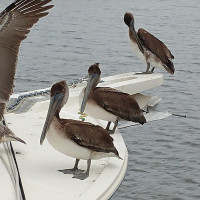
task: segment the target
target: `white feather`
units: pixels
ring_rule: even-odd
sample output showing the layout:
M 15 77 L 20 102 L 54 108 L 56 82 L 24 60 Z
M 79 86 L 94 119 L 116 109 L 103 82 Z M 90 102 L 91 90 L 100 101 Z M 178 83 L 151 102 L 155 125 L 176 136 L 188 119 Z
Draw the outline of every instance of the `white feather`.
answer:
M 131 48 L 134 53 L 141 61 L 145 63 L 149 62 L 151 66 L 152 67 L 156 67 L 163 68 L 163 66 L 159 58 L 150 51 L 146 49 L 144 49 L 144 54 L 141 52 L 137 44 L 137 43 L 130 41 L 131 43 Z M 147 61 L 146 59 L 147 57 Z

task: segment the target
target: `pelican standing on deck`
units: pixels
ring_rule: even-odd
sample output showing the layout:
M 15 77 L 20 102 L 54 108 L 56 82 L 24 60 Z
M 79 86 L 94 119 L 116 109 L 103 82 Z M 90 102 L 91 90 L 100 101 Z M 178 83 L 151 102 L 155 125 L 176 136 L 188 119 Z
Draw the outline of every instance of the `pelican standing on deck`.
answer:
M 13 90 L 14 80 L 16 70 L 18 54 L 20 45 L 22 41 L 26 38 L 28 33 L 30 32 L 30 28 L 42 17 L 43 17 L 49 14 L 46 11 L 53 7 L 52 5 L 45 6 L 52 0 L 17 0 L 8 6 L 4 11 L 0 13 L 0 121 L 4 120 L 3 119 L 3 115 L 5 111 L 7 101 L 8 101 Z M 14 136 L 11 130 L 4 126 L 5 125 L 0 125 L 0 135 L 1 139 L 0 140 L 4 141 L 16 140 L 23 142 L 22 140 Z
M 128 12 L 126 12 L 124 16 L 124 20 L 125 24 L 129 27 L 129 35 L 133 49 L 134 53 L 136 54 L 138 58 L 147 64 L 147 68 L 145 73 L 152 73 L 155 67 L 159 67 L 163 68 L 168 72 L 171 74 L 174 74 L 175 70 L 172 60 L 174 57 L 171 53 L 170 51 L 164 43 L 151 34 L 145 30 L 141 28 L 139 29 L 137 33 L 136 33 L 134 25 L 134 17 L 132 13 Z M 151 72 L 149 72 L 150 66 L 154 67 L 152 68 Z
M 136 100 L 128 94 L 109 87 L 96 87 L 100 79 L 101 72 L 99 67 L 99 63 L 94 63 L 96 64 L 91 65 L 88 70 L 89 78 L 86 88 L 83 89 L 79 97 L 79 103 L 82 105 L 80 110 L 82 114 L 85 110 L 85 113 L 91 116 L 96 118 L 101 119 L 108 121 L 107 127 L 106 128 L 110 133 L 114 133 L 118 123 L 118 119 L 123 119 L 129 121 L 138 122 L 142 124 L 146 123 L 146 120 Z M 109 129 L 111 122 L 114 122 L 114 126 L 112 130 Z
M 91 159 L 92 160 L 98 159 L 106 157 L 116 157 L 120 158 L 118 152 L 113 143 L 113 139 L 102 127 L 94 125 L 90 123 L 69 119 L 61 119 L 59 115 L 61 109 L 67 101 L 69 96 L 69 90 L 67 85 L 65 81 L 61 81 L 54 84 L 51 89 L 50 96 L 50 103 L 48 112 L 47 117 L 45 122 L 40 140 L 40 144 L 42 144 L 46 136 L 49 143 L 57 150 L 62 153 L 72 157 L 77 158 L 73 169 L 69 169 L 59 170 L 65 174 L 74 174 L 73 178 L 81 179 L 82 180 L 88 177 L 91 163 Z M 80 159 L 87 160 L 87 168 L 86 172 L 82 172 L 78 168 L 78 164 Z

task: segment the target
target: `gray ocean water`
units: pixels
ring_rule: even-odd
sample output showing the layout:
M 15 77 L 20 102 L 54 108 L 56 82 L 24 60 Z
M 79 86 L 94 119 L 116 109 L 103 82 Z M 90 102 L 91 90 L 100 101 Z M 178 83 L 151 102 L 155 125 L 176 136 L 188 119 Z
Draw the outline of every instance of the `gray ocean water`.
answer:
M 128 170 L 123 182 L 117 191 L 111 199 L 116 200 L 200 200 L 200 194 L 200 99 L 199 89 L 200 81 L 200 50 L 199 46 L 200 40 L 200 5 L 199 0 L 183 0 L 179 1 L 169 0 L 125 0 L 53 0 L 54 7 L 51 11 L 49 16 L 41 20 L 32 30 L 28 37 L 21 46 L 14 91 L 15 93 L 50 87 L 54 82 L 65 79 L 69 82 L 86 75 L 88 67 L 95 62 L 100 62 L 102 77 L 132 71 L 144 71 L 147 67 L 135 57 L 131 50 L 128 35 L 128 29 L 123 20 L 123 16 L 126 11 L 131 11 L 135 16 L 135 23 L 136 29 L 142 27 L 147 30 L 166 43 L 175 57 L 174 63 L 176 71 L 173 76 L 159 69 L 154 70 L 164 74 L 165 81 L 163 85 L 147 92 L 164 98 L 159 105 L 158 109 L 188 116 L 187 118 L 171 117 L 161 121 L 157 121 L 140 126 L 126 128 L 121 131 L 125 140 L 129 154 Z M 4 9 L 7 4 L 13 0 L 1 0 L 0 8 Z

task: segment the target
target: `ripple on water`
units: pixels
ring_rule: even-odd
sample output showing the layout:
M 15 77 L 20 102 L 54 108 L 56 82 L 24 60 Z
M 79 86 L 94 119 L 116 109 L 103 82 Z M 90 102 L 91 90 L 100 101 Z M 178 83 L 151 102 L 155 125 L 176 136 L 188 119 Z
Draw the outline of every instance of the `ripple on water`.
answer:
M 200 200 L 200 192 L 199 174 L 200 168 L 200 139 L 199 135 L 200 131 L 199 121 L 200 95 L 199 91 L 200 79 L 199 45 L 200 41 L 199 35 L 200 7 L 199 0 L 189 1 L 185 0 L 179 1 L 170 0 L 136 1 L 129 0 L 125 1 L 116 0 L 102 1 L 79 0 L 75 3 L 71 0 L 59 0 L 52 3 L 56 5 L 50 12 L 49 16 L 42 19 L 32 30 L 29 36 L 23 43 L 20 49 L 20 54 L 17 71 L 15 92 L 19 92 L 49 87 L 55 82 L 65 79 L 69 82 L 85 76 L 89 66 L 95 62 L 99 62 L 104 76 L 133 71 L 142 71 L 146 70 L 146 65 L 138 60 L 133 54 L 130 47 L 127 28 L 123 21 L 123 16 L 126 11 L 132 11 L 135 15 L 135 23 L 136 29 L 142 27 L 155 35 L 166 43 L 175 57 L 174 62 L 176 71 L 173 76 L 160 69 L 155 69 L 155 72 L 163 72 L 165 80 L 163 85 L 147 92 L 163 98 L 157 109 L 162 111 L 167 110 L 172 113 L 187 115 L 188 118 L 171 117 L 167 119 L 139 126 L 132 127 L 122 130 L 122 134 L 126 143 L 129 153 L 128 171 L 123 182 L 111 200 L 128 200 L 132 199 L 141 200 Z M 1 7 L 6 7 L 9 0 L 1 0 Z

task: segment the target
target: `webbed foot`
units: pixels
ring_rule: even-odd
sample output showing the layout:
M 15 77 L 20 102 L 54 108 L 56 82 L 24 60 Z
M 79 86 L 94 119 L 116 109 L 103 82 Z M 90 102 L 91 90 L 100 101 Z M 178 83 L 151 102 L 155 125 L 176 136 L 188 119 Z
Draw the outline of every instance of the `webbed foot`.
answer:
M 79 174 L 85 171 L 86 170 L 77 169 L 71 168 L 73 169 L 68 169 L 58 170 L 58 171 L 63 173 L 66 174 Z
M 87 172 L 87 170 L 85 173 L 73 174 L 75 175 L 71 178 L 74 178 L 82 180 L 86 179 L 89 175 Z

